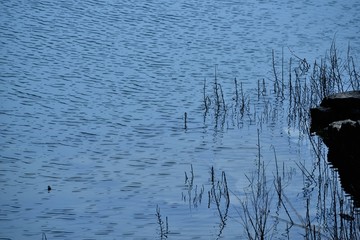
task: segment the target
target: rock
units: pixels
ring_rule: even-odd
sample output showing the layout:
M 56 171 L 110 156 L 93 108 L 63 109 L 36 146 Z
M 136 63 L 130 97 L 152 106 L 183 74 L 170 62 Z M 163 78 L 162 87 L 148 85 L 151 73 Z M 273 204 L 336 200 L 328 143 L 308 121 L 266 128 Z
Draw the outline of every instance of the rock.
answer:
M 360 91 L 352 91 L 350 92 L 340 93 L 324 98 L 319 107 L 310 109 L 311 117 L 311 132 L 314 132 L 321 137 L 328 148 L 328 162 L 332 164 L 338 171 L 341 183 L 342 186 L 346 193 L 351 194 L 355 207 L 360 208 Z
M 342 108 L 349 109 L 355 109 L 355 108 L 359 109 L 360 107 L 360 91 L 349 91 L 347 92 L 343 92 L 334 94 L 324 98 L 320 105 L 320 106 L 324 107 L 328 107 L 338 109 L 344 109 Z
M 319 136 L 321 136 L 325 144 L 329 147 L 348 149 L 352 149 L 360 152 L 360 120 L 355 121 L 353 120 L 347 119 L 333 122 L 323 129 L 317 132 Z
M 327 97 L 323 99 L 319 107 L 310 109 L 311 121 L 311 127 L 310 132 L 316 132 L 322 129 L 331 123 L 336 121 L 348 119 L 353 120 L 360 120 L 360 91 L 350 91 L 348 92 L 338 93 Z
M 316 133 L 318 134 L 322 139 L 325 144 L 329 149 L 329 156 L 337 156 L 327 160 L 335 166 L 341 165 L 342 164 L 351 165 L 358 170 L 360 175 L 360 120 L 355 121 L 347 119 L 347 120 L 336 121 L 332 123 L 327 127 Z

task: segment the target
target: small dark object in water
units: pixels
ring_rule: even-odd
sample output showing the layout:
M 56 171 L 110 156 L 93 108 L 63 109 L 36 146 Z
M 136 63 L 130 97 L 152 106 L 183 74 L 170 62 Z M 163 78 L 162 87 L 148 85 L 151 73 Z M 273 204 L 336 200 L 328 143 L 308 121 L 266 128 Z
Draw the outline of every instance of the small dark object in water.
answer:
M 48 191 L 49 193 L 52 189 L 49 185 L 47 189 Z

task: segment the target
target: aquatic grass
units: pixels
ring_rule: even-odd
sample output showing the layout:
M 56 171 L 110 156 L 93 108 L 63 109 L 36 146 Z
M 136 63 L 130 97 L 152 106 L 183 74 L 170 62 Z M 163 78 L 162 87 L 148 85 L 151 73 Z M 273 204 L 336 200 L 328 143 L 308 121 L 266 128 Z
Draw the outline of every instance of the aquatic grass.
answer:
M 262 80 L 258 80 L 257 85 L 257 90 L 258 100 L 260 100 L 260 96 L 262 96 L 266 95 L 267 90 L 265 82 L 265 81 L 264 77 Z
M 297 224 L 294 226 L 300 226 L 305 229 L 304 239 L 358 239 L 359 237 L 360 222 L 355 216 L 359 217 L 359 211 L 355 209 L 353 203 L 340 186 L 338 174 L 335 169 L 329 168 L 325 155 L 321 153 L 322 149 L 318 149 L 310 168 L 301 163 L 297 163 L 298 168 L 300 169 L 303 176 L 303 196 L 306 203 L 306 213 L 305 217 L 299 217 L 301 224 Z M 312 145 L 323 149 L 323 147 L 319 145 L 314 144 Z M 317 213 L 312 213 L 310 212 L 316 208 Z M 291 207 L 291 202 L 285 203 Z
M 273 92 L 266 93 L 267 85 L 264 79 L 258 82 L 258 101 L 262 100 L 263 111 L 254 110 L 254 115 L 261 115 L 255 118 L 259 126 L 273 118 L 269 118 L 269 114 L 274 112 L 271 102 L 288 105 L 288 111 L 287 115 L 288 125 L 299 129 L 299 137 L 308 136 L 315 156 L 310 168 L 301 162 L 295 162 L 303 177 L 303 196 L 305 208 L 305 216 L 302 216 L 289 200 L 279 172 L 278 162 L 274 148 L 276 171 L 274 178 L 274 190 L 266 183 L 264 169 L 258 162 L 257 169 L 257 180 L 261 180 L 262 188 L 259 189 L 259 181 L 255 181 L 253 177 L 247 177 L 250 183 L 248 197 L 251 201 L 243 202 L 242 208 L 245 214 L 242 216 L 244 229 L 247 233 L 249 239 L 262 239 L 265 226 L 260 224 L 256 224 L 256 221 L 265 223 L 258 220 L 257 214 L 250 215 L 249 209 L 254 208 L 253 213 L 259 213 L 259 209 L 273 209 L 264 205 L 271 204 L 268 196 L 274 191 L 278 199 L 277 204 L 277 211 L 283 209 L 288 219 L 280 219 L 288 225 L 286 231 L 290 235 L 294 226 L 305 230 L 304 239 L 358 239 L 360 230 L 359 211 L 355 209 L 352 200 L 346 194 L 340 185 L 336 169 L 329 168 L 323 144 L 321 140 L 310 135 L 310 124 L 309 109 L 319 103 L 324 97 L 337 92 L 348 90 L 359 90 L 359 78 L 353 58 L 350 53 L 350 46 L 348 50 L 346 61 L 343 61 L 333 40 L 327 56 L 318 65 L 316 60 L 312 67 L 305 58 L 301 58 L 292 53 L 293 58 L 289 59 L 289 75 L 288 84 L 284 86 L 284 63 L 282 50 L 281 71 L 282 80 L 279 80 L 274 51 L 272 51 L 272 59 L 274 79 L 273 84 Z M 269 235 L 271 227 L 278 228 L 277 223 L 267 226 Z M 262 195 L 261 202 L 254 197 Z M 317 209 L 318 213 L 312 213 L 313 209 Z M 272 216 L 279 220 L 280 215 Z M 257 155 L 261 156 L 259 147 Z M 259 132 L 258 135 L 258 147 L 259 145 Z M 319 196 L 314 199 L 314 195 Z M 280 101 L 276 100 L 280 97 Z
M 347 50 L 346 66 L 345 68 L 349 77 L 350 87 L 351 85 L 352 89 L 360 89 L 360 76 L 356 69 L 354 61 L 354 59 L 351 54 L 350 52 L 351 52 L 350 44 L 349 43 Z
M 196 184 L 194 184 L 195 178 L 194 170 L 192 165 L 190 165 L 190 173 L 185 172 L 185 188 L 188 192 L 186 194 L 182 193 L 181 199 L 189 204 L 189 209 L 198 208 L 202 204 L 205 192 L 207 192 L 207 205 L 206 205 L 208 209 L 214 209 L 219 221 L 218 226 L 219 227 L 218 231 L 217 238 L 221 237 L 226 225 L 228 218 L 229 209 L 230 205 L 230 189 L 229 191 L 226 175 L 224 171 L 222 172 L 220 177 L 218 177 L 212 165 L 209 173 L 210 177 L 207 186 L 211 187 L 206 191 L 204 185 L 201 186 L 200 191 Z
M 350 45 L 348 47 L 347 55 L 342 57 L 337 48 L 334 39 L 331 44 L 330 49 L 320 61 L 315 60 L 312 65 L 304 58 L 297 56 L 290 48 L 291 55 L 287 69 L 288 73 L 288 83 L 281 91 L 285 91 L 281 102 L 288 106 L 288 125 L 299 128 L 304 135 L 308 134 L 308 130 L 310 124 L 309 109 L 318 105 L 323 98 L 332 94 L 339 92 L 360 89 L 359 75 L 356 69 L 355 59 L 351 56 Z M 273 100 L 279 97 L 279 81 L 277 76 L 274 72 L 274 89 L 278 89 L 270 94 L 269 98 Z M 282 59 L 281 69 L 283 69 L 283 61 Z M 273 60 L 273 65 L 276 64 L 276 60 Z M 277 67 L 273 66 L 273 70 Z
M 190 173 L 185 172 L 185 187 L 187 190 L 187 194 L 182 193 L 182 199 L 184 202 L 188 202 L 189 206 L 189 209 L 195 208 L 199 205 L 201 204 L 204 192 L 204 185 L 202 185 L 198 193 L 198 187 L 196 184 L 194 187 L 194 172 L 192 164 L 190 166 L 191 168 Z
M 204 124 L 206 121 L 207 117 L 209 114 L 213 114 L 215 123 L 215 128 L 219 128 L 219 125 L 222 129 L 225 123 L 227 111 L 227 107 L 225 103 L 224 92 L 223 94 L 222 86 L 218 81 L 217 72 L 217 68 L 215 65 L 215 72 L 214 81 L 212 85 L 212 92 L 208 93 L 207 86 L 207 82 L 205 78 L 204 80 L 203 95 L 204 117 Z
M 246 106 L 247 98 L 244 93 L 242 85 L 242 82 L 240 82 L 240 93 L 238 87 L 238 82 L 236 78 L 234 80 L 235 93 L 235 97 L 233 98 L 235 101 L 235 110 L 238 108 L 242 118 L 246 109 Z
M 165 223 L 163 220 L 160 212 L 160 208 L 158 205 L 156 208 L 156 214 L 159 230 L 159 237 L 161 240 L 166 239 L 167 239 L 169 232 L 168 221 L 168 217 L 165 218 Z
M 220 180 L 216 180 L 214 169 L 212 166 L 211 171 L 211 188 L 208 192 L 208 208 L 211 208 L 212 202 L 215 206 L 219 217 L 220 222 L 219 225 L 219 232 L 217 236 L 218 238 L 221 237 L 223 231 L 226 225 L 226 221 L 228 220 L 228 213 L 230 204 L 230 200 L 229 189 L 227 183 L 226 175 L 224 171 L 222 172 Z
M 282 49 L 281 56 L 282 54 L 281 63 L 281 80 L 279 80 L 278 76 L 278 72 L 276 68 L 275 52 L 273 48 L 272 52 L 272 67 L 274 78 L 273 92 L 278 96 L 281 96 L 282 98 L 286 97 L 284 95 L 285 86 L 284 81 L 284 56 L 283 47 Z
M 200 187 L 194 184 L 194 173 L 192 164 L 190 173 L 185 173 L 185 186 L 187 190 L 187 194 L 182 193 L 182 200 L 189 203 L 189 208 L 199 207 L 206 192 L 208 197 L 207 208 L 212 209 L 216 212 L 219 218 L 219 231 L 218 238 L 221 237 L 229 219 L 239 219 L 242 227 L 248 239 L 292 238 L 300 234 L 305 239 L 360 239 L 360 210 L 355 208 L 352 200 L 342 189 L 336 169 L 329 168 L 326 155 L 326 149 L 321 139 L 310 135 L 310 122 L 309 109 L 317 105 L 322 99 L 330 94 L 340 91 L 360 89 L 359 75 L 356 69 L 356 63 L 350 52 L 350 44 L 345 58 L 342 57 L 333 41 L 329 50 L 324 58 L 311 64 L 305 58 L 297 56 L 290 48 L 291 56 L 287 65 L 284 60 L 284 50 L 281 51 L 281 66 L 278 66 L 275 51 L 272 51 L 272 66 L 273 80 L 264 79 L 258 80 L 254 100 L 248 92 L 244 91 L 242 83 L 235 78 L 231 81 L 234 86 L 234 91 L 227 97 L 219 80 L 217 66 L 215 66 L 214 82 L 209 83 L 204 79 L 203 91 L 204 123 L 209 120 L 213 120 L 215 131 L 222 131 L 227 121 L 240 128 L 247 125 L 254 125 L 258 126 L 257 137 L 255 167 L 253 171 L 245 175 L 248 185 L 240 195 L 229 188 L 225 172 L 220 172 L 222 176 L 218 177 L 213 166 L 210 170 L 209 189 L 205 190 L 204 184 Z M 298 201 L 295 207 L 291 200 L 294 196 L 287 190 L 291 184 L 291 179 L 286 180 L 286 175 L 291 173 L 284 162 L 280 163 L 276 153 L 275 146 L 270 146 L 274 154 L 274 159 L 264 159 L 262 155 L 263 148 L 260 133 L 265 124 L 270 127 L 284 116 L 289 129 L 299 129 L 299 140 L 304 139 L 310 143 L 312 157 L 305 162 L 296 161 L 295 165 L 303 180 L 303 187 L 299 191 Z M 272 177 L 266 165 L 271 161 L 275 161 L 275 168 Z M 241 206 L 232 206 L 230 201 L 230 194 L 239 200 Z M 233 207 L 238 216 L 229 216 L 229 210 Z M 288 70 L 288 80 L 284 79 Z M 303 208 L 298 207 L 302 202 Z
M 319 152 L 310 164 L 296 163 L 303 178 L 302 196 L 298 199 L 304 202 L 304 209 L 300 209 L 299 204 L 295 207 L 290 199 L 287 189 L 291 184 L 290 179 L 286 180 L 286 174 L 289 174 L 284 162 L 280 165 L 276 153 L 275 146 L 270 146 L 274 153 L 275 169 L 269 179 L 266 161 L 263 157 L 260 132 L 258 129 L 257 148 L 254 171 L 245 175 L 249 185 L 244 188 L 242 198 L 229 188 L 225 171 L 218 177 L 213 165 L 209 171 L 209 190 L 205 191 L 203 185 L 200 192 L 194 183 L 195 177 L 193 166 L 190 164 L 190 173 L 185 172 L 185 184 L 188 194 L 182 194 L 183 201 L 189 201 L 189 208 L 201 206 L 204 191 L 208 193 L 207 209 L 214 209 L 218 217 L 219 225 L 217 238 L 221 238 L 229 220 L 239 218 L 243 229 L 248 239 L 269 239 L 283 237 L 290 239 L 301 234 L 304 239 L 358 239 L 360 230 L 360 215 L 342 189 L 339 184 L 336 171 L 328 167 L 326 159 L 319 148 Z M 167 222 L 162 220 L 159 207 L 157 210 L 157 217 L 160 230 L 158 234 L 164 238 L 169 234 Z M 230 193 L 240 201 L 240 206 L 232 206 L 230 200 Z M 238 213 L 237 217 L 228 215 L 231 207 Z M 323 145 L 314 145 L 323 149 Z
M 248 239 L 266 239 L 274 237 L 276 231 L 273 230 L 283 226 L 279 222 L 287 223 L 284 230 L 289 239 L 296 233 L 295 228 L 304 229 L 303 235 L 304 239 L 358 239 L 360 230 L 359 213 L 354 207 L 351 201 L 346 195 L 339 185 L 338 179 L 336 171 L 328 167 L 324 159 L 320 162 L 313 164 L 311 170 L 301 164 L 297 164 L 304 178 L 303 196 L 305 207 L 305 214 L 301 215 L 301 209 L 295 208 L 292 203 L 287 197 L 286 188 L 280 175 L 275 149 L 274 148 L 275 164 L 276 167 L 273 182 L 273 186 L 268 185 L 264 161 L 257 160 L 262 164 L 256 166 L 255 174 L 247 177 L 249 185 L 245 191 L 245 198 L 241 200 L 241 206 L 243 211 L 239 213 L 243 227 Z M 286 214 L 279 214 L 282 208 Z M 274 196 L 278 197 L 274 204 Z M 317 198 L 311 197 L 317 194 Z M 316 209 L 316 213 L 310 212 Z M 262 152 L 258 149 L 258 154 Z M 275 213 L 271 209 L 276 209 Z M 271 217 L 275 221 L 270 221 Z M 287 216 L 286 220 L 283 216 Z
M 258 142 L 257 146 L 258 150 L 257 169 L 255 173 L 250 176 L 246 175 L 249 185 L 245 192 L 245 199 L 240 200 L 242 209 L 242 214 L 240 214 L 240 219 L 241 217 L 243 227 L 248 238 L 249 239 L 266 239 L 268 238 L 273 226 L 269 226 L 268 222 L 270 214 L 270 210 L 271 202 L 273 195 L 271 189 L 267 185 L 267 181 L 265 173 L 265 167 L 261 157 L 260 135 L 258 129 Z
M 217 64 L 215 67 L 214 84 L 213 88 L 214 90 L 215 98 L 214 100 L 216 108 L 215 115 L 217 116 L 223 113 L 226 113 L 227 110 L 225 102 L 224 95 L 222 88 L 222 85 L 218 82 L 217 71 Z
M 309 109 L 315 106 L 325 97 L 336 92 L 350 90 L 359 90 L 359 76 L 355 66 L 354 59 L 350 54 L 350 46 L 348 50 L 346 61 L 343 61 L 339 54 L 334 41 L 333 41 L 327 56 L 318 65 L 316 60 L 312 67 L 305 58 L 301 58 L 292 53 L 295 58 L 296 65 L 294 65 L 294 59 L 290 57 L 289 66 L 289 76 L 288 85 L 280 89 L 280 82 L 276 70 L 274 52 L 272 56 L 274 79 L 274 94 L 264 94 L 261 89 L 266 89 L 266 84 L 264 79 L 262 88 L 260 82 L 258 82 L 258 100 L 265 99 L 264 96 L 274 96 L 276 100 L 280 92 L 286 90 L 285 97 L 280 102 L 288 105 L 288 126 L 292 126 L 298 128 L 300 133 L 298 137 L 304 136 L 308 136 L 315 155 L 312 165 L 310 169 L 301 162 L 295 163 L 303 176 L 304 182 L 303 190 L 306 212 L 305 216 L 301 217 L 297 210 L 292 206 L 291 202 L 287 200 L 286 191 L 282 186 L 282 182 L 279 176 L 278 169 L 277 159 L 275 154 L 276 168 L 276 174 L 274 180 L 275 188 L 278 198 L 278 206 L 281 206 L 285 211 L 288 218 L 281 221 L 287 221 L 288 227 L 297 226 L 305 229 L 304 239 L 359 239 L 359 210 L 355 210 L 351 197 L 347 196 L 343 189 L 341 188 L 336 170 L 329 168 L 323 144 L 321 140 L 310 135 L 310 124 Z M 267 111 L 263 111 L 261 119 L 268 120 Z M 313 209 L 317 209 L 315 223 L 311 216 L 314 217 Z M 297 221 L 290 215 L 290 209 L 296 217 Z M 317 201 L 313 203 L 314 199 L 314 193 L 318 196 Z M 283 68 L 283 56 L 282 58 L 282 70 Z M 286 232 L 291 233 L 290 228 Z M 266 110 L 268 105 L 264 104 Z
M 218 76 L 217 64 L 215 70 L 214 79 L 212 83 L 208 83 L 207 78 L 204 79 L 203 90 L 203 98 L 204 120 L 204 124 L 207 120 L 209 115 L 212 119 L 215 124 L 215 129 L 221 130 L 225 127 L 225 122 L 230 118 L 233 124 L 233 125 L 242 125 L 245 114 L 250 117 L 250 121 L 253 120 L 249 115 L 250 111 L 250 100 L 249 96 L 245 93 L 243 89 L 242 82 L 240 82 L 235 78 L 233 82 L 234 84 L 234 93 L 227 102 L 223 89 L 222 84 Z M 207 90 L 210 88 L 212 90 Z

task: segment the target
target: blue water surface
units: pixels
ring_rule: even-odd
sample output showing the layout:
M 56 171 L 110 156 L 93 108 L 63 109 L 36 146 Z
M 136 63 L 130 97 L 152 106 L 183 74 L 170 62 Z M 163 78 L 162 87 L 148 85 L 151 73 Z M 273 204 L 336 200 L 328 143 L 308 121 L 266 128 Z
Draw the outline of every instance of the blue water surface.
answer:
M 283 54 L 287 66 L 289 58 L 306 58 L 309 63 L 326 55 L 333 40 L 345 55 L 349 44 L 355 56 L 360 51 L 360 4 L 356 1 L 250 1 L 246 0 L 202 1 L 129 1 L 0 1 L 0 235 L 0 239 L 41 239 L 45 234 L 48 239 L 152 239 L 161 237 L 156 209 L 158 205 L 163 221 L 168 217 L 169 239 L 238 239 L 245 236 L 238 210 L 243 187 L 248 185 L 247 176 L 255 168 L 258 151 L 258 129 L 260 135 L 262 155 L 273 176 L 275 148 L 279 164 L 285 163 L 289 178 L 295 179 L 289 189 L 289 197 L 296 208 L 305 204 L 301 201 L 303 182 L 295 181 L 302 178 L 296 163 L 305 163 L 312 156 L 310 142 L 294 127 L 290 127 L 286 121 L 286 106 L 273 104 L 276 114 L 260 124 L 258 116 L 250 115 L 238 122 L 228 116 L 223 124 L 217 124 L 213 113 L 204 117 L 203 86 L 207 80 L 207 90 L 211 92 L 215 74 L 221 84 L 227 101 L 231 102 L 234 92 L 234 78 L 241 84 L 249 99 L 255 99 L 259 80 L 265 79 L 270 84 L 273 79 L 272 66 L 272 49 L 280 62 Z M 229 186 L 233 192 L 229 217 L 226 227 L 221 231 L 216 210 L 207 208 L 207 193 L 212 165 L 218 177 L 225 170 Z M 205 188 L 203 201 L 195 206 L 189 199 L 194 190 L 187 187 L 185 175 L 189 177 L 193 166 L 194 186 Z M 250 110 L 259 107 L 255 101 L 250 101 Z M 47 192 L 48 184 L 53 190 Z M 187 126 L 185 130 L 185 111 Z

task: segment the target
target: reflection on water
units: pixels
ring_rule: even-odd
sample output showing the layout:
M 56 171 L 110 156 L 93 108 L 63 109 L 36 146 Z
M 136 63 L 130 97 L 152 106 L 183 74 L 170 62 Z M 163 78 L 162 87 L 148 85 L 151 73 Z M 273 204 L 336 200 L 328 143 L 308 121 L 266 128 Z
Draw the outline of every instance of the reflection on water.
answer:
M 321 130 L 317 133 L 322 139 L 327 146 L 328 150 L 327 158 L 330 163 L 336 168 L 339 174 L 341 185 L 348 194 L 353 198 L 355 207 L 358 208 L 360 207 L 360 181 L 357 174 L 358 174 L 360 168 L 359 164 L 359 160 L 360 152 L 358 146 L 360 139 L 359 122 L 351 121 L 352 120 L 347 120 L 342 122 L 341 129 L 332 129 L 331 127 Z
M 295 107 L 268 96 L 273 87 L 271 49 L 284 49 L 284 60 L 291 56 L 288 47 L 302 58 L 313 58 L 324 53 L 335 33 L 338 43 L 350 43 L 355 54 L 360 49 L 358 40 L 359 4 L 350 2 L 319 2 L 315 4 L 290 1 L 285 4 L 278 2 L 247 1 L 167 2 L 92 1 L 75 3 L 66 1 L 24 2 L 0 2 L 0 79 L 0 133 L 1 231 L 0 238 L 39 238 L 44 232 L 48 239 L 81 238 L 97 239 L 102 238 L 147 239 L 157 235 L 156 206 L 160 206 L 162 216 L 169 216 L 169 230 L 176 239 L 202 238 L 206 239 L 218 237 L 218 219 L 213 218 L 214 213 L 200 207 L 190 209 L 181 197 L 184 185 L 180 179 L 192 163 L 199 185 L 209 190 L 209 172 L 212 165 L 216 171 L 225 172 L 229 188 L 241 197 L 243 187 L 247 184 L 245 174 L 252 171 L 257 154 L 257 129 L 260 129 L 262 157 L 269 160 L 268 170 L 274 169 L 274 146 L 279 164 L 284 166 L 284 175 L 298 168 L 296 163 L 308 168 L 313 157 L 312 147 L 306 136 L 293 121 L 288 121 L 285 110 Z M 228 111 L 226 116 L 218 115 L 213 111 L 204 116 L 203 87 L 206 78 L 208 91 L 212 92 L 215 66 Z M 236 212 L 229 210 L 226 226 L 220 235 L 226 238 L 235 238 L 242 235 Z M 303 184 L 302 174 L 292 174 L 294 181 L 289 199 L 296 209 Z M 184 129 L 183 113 L 187 111 L 187 129 Z M 245 101 L 231 101 L 234 96 Z M 234 85 L 238 86 L 238 96 L 234 91 Z M 262 91 L 258 86 L 265 79 Z M 48 184 L 53 188 L 47 192 Z

